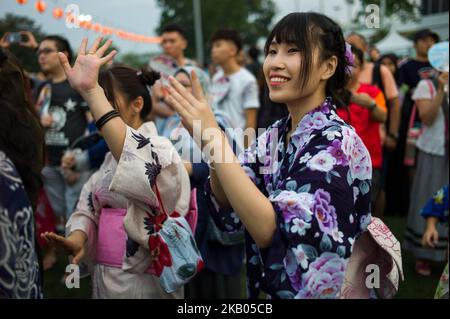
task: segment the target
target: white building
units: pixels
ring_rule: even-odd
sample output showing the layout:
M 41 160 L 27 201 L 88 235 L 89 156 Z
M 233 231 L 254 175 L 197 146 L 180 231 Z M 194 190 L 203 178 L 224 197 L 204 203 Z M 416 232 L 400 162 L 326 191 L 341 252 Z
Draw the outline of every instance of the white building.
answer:
M 447 40 L 449 37 L 449 4 L 448 0 L 422 0 L 422 5 L 420 10 L 421 14 L 421 20 L 417 23 L 410 23 L 404 24 L 399 26 L 399 32 L 405 32 L 416 31 L 424 28 L 428 28 L 435 32 L 440 36 L 441 40 Z
M 449 0 L 415 0 L 421 3 L 420 8 L 418 13 L 419 17 L 419 21 L 410 21 L 405 23 L 401 22 L 399 18 L 394 16 L 388 19 L 382 19 L 383 23 L 386 24 L 390 31 L 386 37 L 377 43 L 382 45 L 382 53 L 391 52 L 397 53 L 398 55 L 413 54 L 412 42 L 403 36 L 404 35 L 411 39 L 414 33 L 419 30 L 427 28 L 438 34 L 442 40 L 448 40 L 449 36 Z M 350 28 L 369 38 L 378 31 L 377 29 L 363 28 L 354 25 Z M 385 0 L 388 1 L 396 1 L 394 0 Z

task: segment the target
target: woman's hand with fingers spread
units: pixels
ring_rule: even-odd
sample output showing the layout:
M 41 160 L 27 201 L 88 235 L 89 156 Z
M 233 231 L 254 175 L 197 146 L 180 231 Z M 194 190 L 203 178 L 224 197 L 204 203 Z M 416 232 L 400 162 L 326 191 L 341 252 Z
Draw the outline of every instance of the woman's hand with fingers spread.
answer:
M 68 237 L 63 237 L 56 234 L 52 232 L 46 232 L 41 234 L 41 237 L 49 243 L 49 244 L 63 249 L 70 253 L 73 257 L 72 262 L 74 264 L 79 264 L 82 260 L 85 255 L 85 242 L 87 241 L 87 237 L 85 233 L 81 231 L 75 231 Z
M 98 82 L 98 77 L 101 66 L 111 61 L 117 52 L 114 50 L 104 57 L 104 55 L 113 42 L 109 40 L 99 48 L 99 46 L 102 40 L 102 37 L 98 37 L 95 41 L 90 50 L 86 53 L 86 49 L 88 40 L 84 38 L 78 50 L 78 56 L 72 68 L 66 56 L 66 55 L 60 52 L 59 54 L 59 58 L 71 86 L 83 96 L 89 93 L 90 91 L 99 87 Z
M 176 111 L 180 115 L 183 125 L 191 135 L 199 146 L 201 148 L 205 145 L 211 142 L 211 134 L 204 134 L 207 129 L 211 129 L 209 132 L 220 134 L 221 131 L 213 113 L 204 95 L 199 81 L 194 71 L 191 73 L 193 95 L 181 85 L 175 78 L 169 77 L 170 85 L 168 88 L 168 95 L 166 99 L 167 103 L 171 105 Z M 196 136 L 199 132 L 203 136 Z M 197 125 L 200 126 L 198 130 Z

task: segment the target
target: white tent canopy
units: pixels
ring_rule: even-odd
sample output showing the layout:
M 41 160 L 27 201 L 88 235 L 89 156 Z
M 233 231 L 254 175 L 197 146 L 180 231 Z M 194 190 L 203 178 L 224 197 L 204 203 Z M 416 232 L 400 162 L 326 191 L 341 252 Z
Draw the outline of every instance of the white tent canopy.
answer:
M 390 52 L 396 53 L 398 55 L 404 54 L 408 54 L 412 50 L 413 46 L 413 41 L 410 40 L 402 36 L 392 27 L 387 36 L 375 44 L 375 47 L 379 49 L 382 54 Z

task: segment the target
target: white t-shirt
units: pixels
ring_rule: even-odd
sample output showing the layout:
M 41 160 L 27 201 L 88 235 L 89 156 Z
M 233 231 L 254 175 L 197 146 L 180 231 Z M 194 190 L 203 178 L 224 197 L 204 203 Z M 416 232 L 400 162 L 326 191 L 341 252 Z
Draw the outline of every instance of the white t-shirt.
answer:
M 245 129 L 246 124 L 245 109 L 258 108 L 260 107 L 258 92 L 258 88 L 256 79 L 249 71 L 242 67 L 238 72 L 228 76 L 224 75 L 223 70 L 219 70 L 212 79 L 211 94 L 213 101 L 213 109 L 217 111 L 222 112 L 229 116 L 235 127 Z
M 429 154 L 441 156 L 445 156 L 445 117 L 441 106 L 439 108 L 438 114 L 431 126 L 422 125 L 423 130 L 422 133 L 417 141 L 416 145 L 420 150 Z M 412 98 L 414 101 L 419 100 L 433 100 L 436 94 L 436 89 L 431 81 L 426 79 L 419 82 L 413 94 Z

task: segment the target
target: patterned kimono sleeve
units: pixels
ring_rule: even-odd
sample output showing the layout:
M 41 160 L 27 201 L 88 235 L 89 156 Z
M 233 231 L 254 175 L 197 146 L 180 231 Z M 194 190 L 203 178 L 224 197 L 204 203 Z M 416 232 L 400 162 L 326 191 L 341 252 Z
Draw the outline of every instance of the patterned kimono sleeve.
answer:
M 99 204 L 95 197 L 95 186 L 99 173 L 97 172 L 90 177 L 83 187 L 76 207 L 66 224 L 66 237 L 75 231 L 83 231 L 87 236 L 87 249 L 88 253 L 86 257 L 89 266 L 92 266 L 94 261 L 97 239 L 97 229 L 99 217 Z
M 363 147 L 361 156 L 368 156 L 361 163 L 367 164 L 360 168 L 366 171 L 362 180 L 356 178 L 353 164 L 346 161 L 340 161 L 333 157 L 333 150 L 328 147 L 329 141 L 319 137 L 312 140 L 306 147 L 300 160 L 300 165 L 294 163 L 291 172 L 281 182 L 269 198 L 273 205 L 276 215 L 277 227 L 274 233 L 272 244 L 269 248 L 260 250 L 263 265 L 269 294 L 278 298 L 334 298 L 338 296 L 344 280 L 345 271 L 355 240 L 368 225 L 370 221 L 370 187 L 371 165 L 368 152 Z
M 15 297 L 15 291 L 14 291 L 17 280 L 16 265 L 20 256 L 17 252 L 17 238 L 23 234 L 23 230 L 19 228 L 16 222 L 13 218 L 16 209 L 14 203 L 17 199 L 18 196 L 15 194 L 24 193 L 23 189 L 17 189 L 13 192 L 10 181 L 3 175 L 3 171 L 0 171 L 0 254 L 1 258 L 0 267 L 0 299 L 10 299 Z M 0 164 L 5 165 L 1 161 L 2 152 L 0 150 Z M 18 181 L 16 185 L 20 185 Z
M 32 208 L 22 181 L 12 161 L 8 159 L 4 153 L 0 149 L 0 299 L 37 299 L 42 298 L 42 290 L 37 257 L 35 251 L 35 226 Z
M 449 189 L 448 184 L 435 193 L 431 199 L 427 203 L 420 214 L 425 218 L 430 217 L 436 217 L 442 222 L 448 222 L 449 206 Z
M 239 218 L 231 207 L 226 208 L 220 207 L 213 193 L 209 177 L 205 185 L 205 191 L 212 217 L 216 225 L 221 231 L 229 233 L 235 233 L 243 230 L 243 226 Z M 241 165 L 248 177 L 257 185 L 261 182 L 259 170 L 260 166 L 259 164 L 265 147 L 267 132 L 261 135 L 250 147 L 239 155 L 238 158 Z
M 223 232 L 232 234 L 243 230 L 243 226 L 240 220 L 236 214 L 231 207 L 224 208 L 220 206 L 212 190 L 210 182 L 210 178 L 209 177 L 205 184 L 205 192 L 210 212 L 213 220 L 218 229 Z
M 124 227 L 129 237 L 143 247 L 148 247 L 149 232 L 147 223 L 150 216 L 162 213 L 156 190 L 159 190 L 161 200 L 165 210 L 169 214 L 176 212 L 183 216 L 188 212 L 190 201 L 190 184 L 187 172 L 176 150 L 168 139 L 156 135 L 156 131 L 148 132 L 142 130 L 136 131 L 128 126 L 123 150 L 110 186 L 110 190 L 120 194 L 128 199 L 127 214 L 124 221 Z

